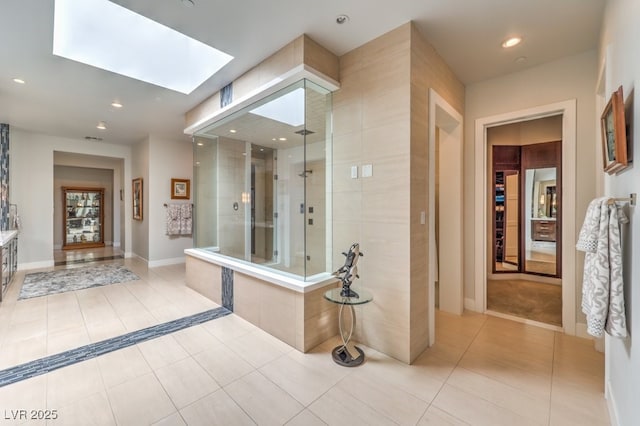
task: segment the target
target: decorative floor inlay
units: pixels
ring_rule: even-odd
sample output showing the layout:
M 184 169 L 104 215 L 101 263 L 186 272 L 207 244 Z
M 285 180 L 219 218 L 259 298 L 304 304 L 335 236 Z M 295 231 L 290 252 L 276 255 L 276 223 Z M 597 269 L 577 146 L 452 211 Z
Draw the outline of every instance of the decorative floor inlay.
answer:
M 213 309 L 153 326 L 112 338 L 83 346 L 57 354 L 52 355 L 0 371 L 0 387 L 5 386 L 40 375 L 117 350 L 124 348 L 196 325 L 232 314 L 229 310 L 223 307 Z
M 70 264 L 90 263 L 111 260 L 124 259 L 124 255 L 114 255 L 112 256 L 101 257 L 93 258 L 95 257 L 90 257 L 60 261 L 56 261 L 53 266 L 72 265 Z
M 83 289 L 130 281 L 140 280 L 138 276 L 123 266 L 116 264 L 104 264 L 92 266 L 26 274 L 18 300 Z

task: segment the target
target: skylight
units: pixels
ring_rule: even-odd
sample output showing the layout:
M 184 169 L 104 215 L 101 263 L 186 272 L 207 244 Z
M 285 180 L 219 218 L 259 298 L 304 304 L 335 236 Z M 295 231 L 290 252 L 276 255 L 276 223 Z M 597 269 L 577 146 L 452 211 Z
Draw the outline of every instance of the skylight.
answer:
M 296 127 L 304 124 L 305 120 L 304 88 L 299 88 L 273 100 L 250 111 L 252 113 Z
M 55 5 L 53 54 L 186 94 L 190 93 L 230 61 L 233 57 L 214 48 L 107 0 L 55 0 Z

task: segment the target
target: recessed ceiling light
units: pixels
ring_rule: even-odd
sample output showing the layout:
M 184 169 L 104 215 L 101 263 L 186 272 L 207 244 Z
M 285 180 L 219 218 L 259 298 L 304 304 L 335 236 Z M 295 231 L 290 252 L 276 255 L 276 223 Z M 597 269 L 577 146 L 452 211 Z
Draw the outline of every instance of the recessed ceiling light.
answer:
M 210 46 L 108 0 L 55 0 L 54 15 L 53 54 L 62 57 L 126 76 L 185 94 L 189 94 L 234 58 Z
M 513 47 L 521 43 L 523 38 L 516 36 L 515 37 L 511 37 L 507 39 L 502 43 L 502 47 L 504 48 L 508 48 Z
M 234 129 L 231 129 L 230 132 L 231 133 L 235 133 L 238 132 Z
M 15 78 L 12 80 L 16 83 L 20 84 L 24 84 L 26 83 L 25 80 L 19 78 Z
M 515 59 L 514 62 L 519 64 L 523 63 L 527 61 L 527 57 L 525 56 L 520 56 Z
M 279 140 L 281 141 L 285 141 L 288 139 L 285 137 L 280 137 Z
M 122 108 L 123 106 L 120 102 L 116 101 L 115 101 L 111 103 L 111 106 L 115 108 Z
M 347 15 L 343 14 L 336 16 L 336 23 L 340 25 L 341 25 L 349 21 L 349 17 Z
M 182 0 L 182 4 L 187 7 L 193 7 L 195 4 L 193 0 Z
M 102 130 L 106 130 L 106 123 L 102 121 L 101 122 L 100 121 L 96 127 L 98 129 Z
M 202 146 L 205 144 L 202 142 L 197 142 L 197 146 Z

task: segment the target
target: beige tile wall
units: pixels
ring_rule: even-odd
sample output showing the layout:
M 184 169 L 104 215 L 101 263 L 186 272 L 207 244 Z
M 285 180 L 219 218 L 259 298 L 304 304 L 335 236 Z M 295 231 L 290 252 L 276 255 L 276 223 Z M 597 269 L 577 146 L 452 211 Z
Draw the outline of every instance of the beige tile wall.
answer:
M 334 245 L 336 251 L 348 248 L 351 243 L 358 241 L 365 255 L 359 263 L 362 284 L 374 294 L 374 302 L 358 308 L 357 338 L 372 347 L 405 362 L 412 362 L 427 346 L 427 264 L 428 234 L 425 226 L 420 224 L 420 211 L 427 211 L 428 144 L 428 89 L 433 87 L 459 111 L 463 111 L 464 88 L 447 66 L 410 22 L 340 57 L 340 89 L 334 95 Z M 350 179 L 350 166 L 373 165 L 373 177 Z M 344 258 L 338 252 L 333 260 L 335 265 L 341 264 Z
M 302 352 L 305 352 L 334 336 L 338 333 L 337 305 L 324 300 L 323 293 L 337 284 L 334 283 L 307 293 L 299 293 L 238 272 L 234 270 L 234 313 Z M 187 285 L 217 303 L 221 305 L 221 267 L 187 255 L 186 276 Z
M 241 76 L 233 81 L 233 99 L 239 99 L 267 83 L 284 74 L 299 65 L 305 64 L 335 80 L 339 79 L 339 71 L 338 58 L 331 52 L 314 41 L 306 35 L 301 35 L 275 53 Z M 216 93 L 185 114 L 186 128 L 214 114 L 220 110 L 220 92 Z
M 222 304 L 221 295 L 221 267 L 186 255 L 186 282 L 187 286 L 195 290 L 201 294 L 219 304 Z
M 411 249 L 411 269 L 410 286 L 411 290 L 410 317 L 410 340 L 409 357 L 412 361 L 426 348 L 428 334 L 427 307 L 428 295 L 427 290 L 428 229 L 420 223 L 420 213 L 428 210 L 428 140 L 429 104 L 428 93 L 430 88 L 434 89 L 454 108 L 463 115 L 464 109 L 464 87 L 444 61 L 412 24 L 411 29 L 411 136 L 410 140 L 411 150 L 411 203 L 410 207 L 411 215 Z
M 409 364 L 425 349 L 427 342 L 427 265 L 428 235 L 425 226 L 420 224 L 420 212 L 427 211 L 428 165 L 428 89 L 433 88 L 458 111 L 464 111 L 464 87 L 437 53 L 410 22 L 340 57 L 338 64 L 332 54 L 305 36 L 300 37 L 234 82 L 234 96 L 240 96 L 302 61 L 335 79 L 338 68 L 341 87 L 333 96 L 334 133 L 333 138 L 333 226 L 334 266 L 340 266 L 345 258 L 339 253 L 358 241 L 365 255 L 359 262 L 360 282 L 374 294 L 374 301 L 357 309 L 357 338 L 363 343 Z M 314 298 L 305 301 L 304 318 L 320 323 L 334 324 L 325 330 L 335 329 L 335 308 L 321 299 L 321 294 L 314 299 L 318 305 L 307 312 L 307 306 Z M 309 349 L 316 340 L 322 341 L 323 336 L 313 337 L 301 329 L 300 299 L 294 299 L 297 329 L 292 330 L 283 324 L 280 335 L 294 338 L 293 346 L 299 347 L 304 333 L 303 351 Z M 219 105 L 214 96 L 187 114 L 187 126 L 214 112 Z M 350 168 L 357 165 L 360 173 L 364 164 L 373 165 L 373 177 L 350 179 Z M 291 309 L 288 301 L 278 306 L 285 311 Z M 255 321 L 260 321 L 256 313 L 246 313 Z M 247 302 L 252 303 L 252 295 L 246 294 Z M 268 320 L 274 323 L 280 321 L 274 317 Z

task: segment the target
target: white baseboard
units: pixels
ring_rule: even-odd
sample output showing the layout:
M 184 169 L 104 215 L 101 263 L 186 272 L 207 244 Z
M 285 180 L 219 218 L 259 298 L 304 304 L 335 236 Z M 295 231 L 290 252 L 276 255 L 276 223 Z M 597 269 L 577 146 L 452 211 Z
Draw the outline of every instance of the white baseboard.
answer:
M 185 263 L 185 258 L 184 256 L 182 257 L 172 258 L 159 260 L 149 261 L 147 266 L 151 268 L 155 267 L 171 265 Z
M 607 406 L 610 418 L 610 422 L 612 426 L 618 426 L 620 425 L 619 421 L 619 417 L 617 411 L 617 406 L 613 392 L 611 386 L 611 382 L 607 381 L 605 388 L 605 398 L 607 402 Z
M 576 336 L 582 338 L 593 339 L 593 336 L 589 335 L 587 331 L 587 324 L 585 323 L 576 323 Z
M 46 261 L 35 262 L 25 263 L 19 263 L 17 266 L 17 270 L 19 271 L 35 269 L 54 267 L 54 261 L 52 260 L 48 260 Z
M 475 300 L 470 298 L 464 298 L 464 309 L 467 310 L 474 311 L 475 313 L 476 309 Z

